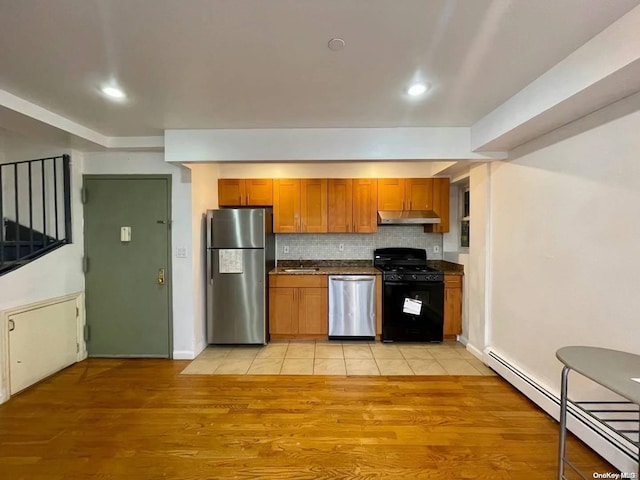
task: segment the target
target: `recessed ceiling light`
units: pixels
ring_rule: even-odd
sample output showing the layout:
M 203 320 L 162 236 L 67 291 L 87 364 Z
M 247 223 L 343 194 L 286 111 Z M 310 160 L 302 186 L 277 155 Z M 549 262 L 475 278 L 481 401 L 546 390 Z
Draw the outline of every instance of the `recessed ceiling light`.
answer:
M 333 38 L 329 40 L 328 44 L 328 48 L 333 51 L 339 51 L 345 48 L 345 42 L 343 39 L 339 38 Z
M 417 83 L 412 85 L 408 88 L 407 93 L 411 96 L 418 96 L 424 94 L 427 90 L 428 88 L 426 84 L 421 83 Z
M 125 93 L 120 89 L 116 87 L 110 86 L 106 86 L 101 89 L 103 93 L 104 94 L 109 97 L 115 99 L 122 99 L 126 97 Z

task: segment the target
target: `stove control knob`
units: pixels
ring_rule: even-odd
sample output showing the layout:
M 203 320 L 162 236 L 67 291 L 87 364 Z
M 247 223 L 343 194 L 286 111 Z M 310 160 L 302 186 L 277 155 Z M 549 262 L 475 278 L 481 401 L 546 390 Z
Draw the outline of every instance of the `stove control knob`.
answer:
M 415 275 L 412 275 L 412 279 L 416 280 L 417 279 L 417 275 L 413 274 Z

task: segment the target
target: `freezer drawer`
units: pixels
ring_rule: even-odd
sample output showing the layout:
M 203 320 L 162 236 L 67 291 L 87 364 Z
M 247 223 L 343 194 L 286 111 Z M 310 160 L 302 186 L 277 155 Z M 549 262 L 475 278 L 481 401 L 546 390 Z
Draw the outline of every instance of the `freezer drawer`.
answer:
M 375 276 L 360 275 L 346 276 L 339 276 L 331 275 L 329 279 L 329 338 L 375 339 Z

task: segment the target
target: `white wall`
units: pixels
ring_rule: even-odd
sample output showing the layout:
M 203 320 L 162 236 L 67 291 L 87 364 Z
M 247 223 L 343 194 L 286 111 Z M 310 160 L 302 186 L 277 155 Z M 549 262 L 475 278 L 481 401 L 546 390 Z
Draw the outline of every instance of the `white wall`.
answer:
M 0 277 L 0 311 L 2 311 L 72 294 L 78 294 L 84 292 L 84 276 L 81 269 L 83 255 L 82 230 L 82 208 L 80 196 L 80 190 L 83 161 L 82 153 L 75 151 L 70 151 L 71 158 L 72 218 L 72 227 L 73 243 L 62 247 L 47 255 L 9 274 Z M 28 147 L 28 139 L 26 145 L 20 146 L 25 158 L 36 158 L 41 155 L 44 147 L 40 145 L 35 147 L 37 151 L 30 151 Z M 10 153 L 2 156 L 10 162 L 15 157 Z M 57 148 L 52 147 L 47 155 L 60 153 Z M 4 352 L 0 351 L 0 361 L 5 358 Z M 0 344 L 0 350 L 5 349 L 5 345 Z M 6 399 L 0 398 L 0 403 Z M 0 385 L 1 392 L 4 386 Z
M 167 162 L 208 162 L 212 161 L 229 162 L 330 161 L 427 160 L 457 160 L 507 158 L 503 151 L 492 154 L 479 154 L 470 150 L 470 127 L 397 127 L 392 128 L 292 128 L 270 129 L 165 129 L 165 156 Z
M 251 163 L 244 162 L 232 163 L 220 163 L 220 178 L 396 178 L 427 177 L 432 176 L 434 167 L 441 164 L 437 162 L 433 163 L 417 161 L 377 162 L 357 162 L 339 161 L 337 162 L 293 162 Z
M 492 344 L 557 392 L 561 365 L 555 358 L 555 350 L 566 345 L 592 345 L 640 353 L 638 318 L 640 307 L 640 256 L 636 254 L 640 235 L 640 135 L 640 111 L 512 161 L 492 164 L 491 180 L 492 228 Z
M 165 163 L 163 153 L 143 152 L 137 153 L 123 152 L 117 153 L 101 153 L 85 154 L 84 174 L 170 174 L 172 179 L 171 200 L 172 232 L 171 236 L 173 253 L 172 258 L 173 353 L 173 358 L 193 358 L 195 350 L 194 307 L 194 281 L 192 251 L 191 171 L 187 168 Z M 175 258 L 176 248 L 187 248 L 187 258 Z
M 640 308 L 640 256 L 636 254 L 640 235 L 640 135 L 640 110 L 532 152 L 528 146 L 514 153 L 514 161 L 491 163 L 482 183 L 479 175 L 471 174 L 472 228 L 477 222 L 476 191 L 488 187 L 484 203 L 487 222 L 486 293 L 484 306 L 480 296 L 470 296 L 469 341 L 481 345 L 478 332 L 485 330 L 488 350 L 505 360 L 541 388 L 559 398 L 562 365 L 555 357 L 556 350 L 564 346 L 575 345 L 596 346 L 640 354 L 638 315 Z M 634 467 L 626 457 L 591 431 L 570 420 L 570 427 L 600 454 L 625 472 Z M 611 395 L 579 375 L 573 374 L 570 381 L 570 397 L 579 400 L 600 400 Z M 548 412 L 557 416 L 558 406 L 505 369 L 503 374 Z M 471 230 L 470 271 L 476 281 L 482 271 L 480 257 L 474 260 L 474 246 L 479 237 Z M 479 314 L 485 306 L 485 316 Z
M 205 217 L 207 209 L 218 208 L 218 196 L 217 181 L 219 177 L 219 165 L 195 164 L 187 165 L 191 171 L 192 189 L 192 241 L 191 252 L 194 288 L 194 304 L 193 308 L 194 328 L 194 352 L 196 356 L 206 347 L 206 270 L 204 251 L 206 246 L 206 232 Z

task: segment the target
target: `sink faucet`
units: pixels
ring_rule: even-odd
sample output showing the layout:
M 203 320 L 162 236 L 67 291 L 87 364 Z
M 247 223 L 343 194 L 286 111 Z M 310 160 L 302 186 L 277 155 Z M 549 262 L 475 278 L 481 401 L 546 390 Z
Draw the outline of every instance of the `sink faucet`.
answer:
M 301 269 L 303 266 L 302 259 L 300 256 L 299 261 L 299 265 Z

